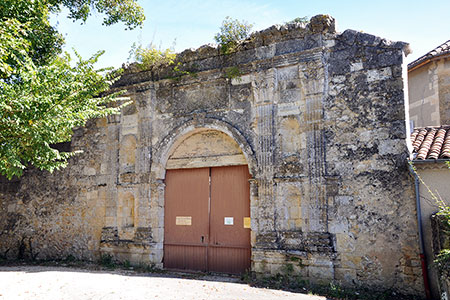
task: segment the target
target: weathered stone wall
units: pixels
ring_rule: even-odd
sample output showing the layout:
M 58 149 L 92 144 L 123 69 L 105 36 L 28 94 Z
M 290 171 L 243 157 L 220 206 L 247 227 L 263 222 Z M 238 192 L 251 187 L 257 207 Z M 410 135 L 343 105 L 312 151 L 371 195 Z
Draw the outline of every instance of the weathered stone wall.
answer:
M 438 62 L 431 62 L 431 63 L 411 71 L 408 74 L 409 103 L 410 109 L 410 118 L 414 123 L 414 127 L 433 126 L 440 126 L 439 97 L 438 81 L 437 68 Z
M 440 120 L 442 125 L 450 124 L 450 58 L 447 57 L 440 60 L 439 79 L 439 96 L 440 116 Z
M 407 157 L 404 94 L 403 43 L 393 43 L 371 35 L 350 30 L 336 34 L 333 19 L 326 16 L 315 16 L 308 25 L 294 24 L 273 27 L 257 33 L 240 45 L 238 52 L 222 56 L 216 48 L 205 46 L 195 51 L 187 50 L 178 56 L 180 69 L 191 73 L 182 76 L 171 67 L 139 71 L 130 66 L 116 85 L 117 89 L 126 88 L 133 102 L 123 110 L 121 115 L 97 121 L 78 131 L 72 142 L 72 148 L 86 151 L 73 159 L 68 169 L 52 174 L 29 171 L 15 192 L 1 194 L 0 251 L 10 256 L 18 255 L 18 241 L 24 238 L 31 244 L 38 258 L 72 256 L 94 259 L 101 253 L 109 253 L 120 259 L 127 259 L 133 262 L 151 262 L 162 268 L 164 232 L 164 178 L 166 168 L 183 159 L 214 165 L 231 165 L 245 158 L 250 174 L 252 269 L 257 272 L 275 273 L 290 269 L 313 281 L 338 281 L 345 285 L 361 285 L 418 294 L 423 290 L 419 260 L 413 189 L 405 163 Z M 204 151 L 206 159 L 200 159 L 186 140 L 208 131 L 213 136 L 198 140 L 198 151 Z M 240 150 L 227 141 L 229 137 Z
M 414 123 L 414 127 L 435 126 L 450 124 L 450 57 L 444 57 L 439 59 L 435 59 L 424 65 L 416 68 L 408 73 L 410 116 Z
M 91 122 L 87 127 L 76 130 L 72 143 L 72 150 L 83 150 L 84 154 L 73 157 L 67 169 L 51 174 L 34 170 L 26 170 L 22 179 L 12 185 L 6 182 L 3 183 L 3 192 L 0 197 L 0 252 L 3 257 L 12 258 L 65 258 L 70 255 L 78 258 L 91 259 L 98 255 L 102 229 L 105 225 L 105 212 L 110 194 L 106 187 L 113 182 L 105 167 L 108 163 L 106 123 L 104 119 L 97 122 Z

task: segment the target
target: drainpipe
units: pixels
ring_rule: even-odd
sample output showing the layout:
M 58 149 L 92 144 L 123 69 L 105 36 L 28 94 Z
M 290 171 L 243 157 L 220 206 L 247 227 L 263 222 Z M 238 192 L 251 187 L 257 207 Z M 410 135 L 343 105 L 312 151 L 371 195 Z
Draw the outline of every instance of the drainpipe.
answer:
M 431 294 L 428 277 L 428 273 L 425 255 L 424 248 L 423 230 L 422 225 L 421 216 L 422 218 L 421 209 L 420 199 L 419 186 L 419 179 L 416 173 L 411 164 L 409 166 L 411 174 L 414 176 L 415 187 L 416 201 L 417 215 L 418 223 L 419 239 L 420 251 L 420 255 L 419 253 L 421 264 L 426 297 L 427 300 L 431 300 Z

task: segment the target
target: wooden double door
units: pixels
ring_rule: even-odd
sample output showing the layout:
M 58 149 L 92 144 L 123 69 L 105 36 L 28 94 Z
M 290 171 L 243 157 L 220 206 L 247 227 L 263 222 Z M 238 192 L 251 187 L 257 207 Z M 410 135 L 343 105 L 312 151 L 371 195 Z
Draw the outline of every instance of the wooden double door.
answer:
M 170 269 L 194 270 L 230 273 L 240 273 L 250 268 L 250 257 L 251 253 L 250 238 L 250 217 L 249 174 L 247 166 L 229 166 L 204 168 L 167 170 L 166 177 L 164 231 L 164 267 Z

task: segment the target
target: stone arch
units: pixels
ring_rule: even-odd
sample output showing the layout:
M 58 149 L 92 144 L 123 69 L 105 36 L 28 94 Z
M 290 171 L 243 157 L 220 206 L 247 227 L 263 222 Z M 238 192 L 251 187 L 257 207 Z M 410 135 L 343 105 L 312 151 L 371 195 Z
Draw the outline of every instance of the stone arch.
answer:
M 201 120 L 191 120 L 169 132 L 163 140 L 159 143 L 153 156 L 153 161 L 151 169 L 151 173 L 154 180 L 160 180 L 165 178 L 166 165 L 170 156 L 180 143 L 182 143 L 186 138 L 203 130 L 215 130 L 224 133 L 233 139 L 238 145 L 246 159 L 250 175 L 255 179 L 257 168 L 256 160 L 252 148 L 240 131 L 228 123 L 216 119 L 206 118 Z
M 166 170 L 173 169 L 212 167 L 221 166 L 244 165 L 248 165 L 247 161 L 242 151 L 237 143 L 228 135 L 219 130 L 202 128 L 195 129 L 184 136 L 179 138 L 182 141 L 173 146 L 166 164 Z
M 181 142 L 191 135 L 202 130 L 216 130 L 226 134 L 236 142 L 245 157 L 251 178 L 250 181 L 250 207 L 256 206 L 258 195 L 257 180 L 254 179 L 257 177 L 257 164 L 254 152 L 247 140 L 240 131 L 228 123 L 216 119 L 208 118 L 192 119 L 182 125 L 171 130 L 157 145 L 152 155 L 151 175 L 150 186 L 150 209 L 149 213 L 151 217 L 150 224 L 151 222 L 153 232 L 152 237 L 156 247 L 150 251 L 150 260 L 157 266 L 162 268 L 164 232 L 164 213 L 165 191 L 165 185 L 164 181 L 166 173 L 166 164 L 171 154 Z M 251 243 L 253 248 L 255 239 L 254 232 L 251 230 Z M 250 218 L 254 217 L 251 210 Z

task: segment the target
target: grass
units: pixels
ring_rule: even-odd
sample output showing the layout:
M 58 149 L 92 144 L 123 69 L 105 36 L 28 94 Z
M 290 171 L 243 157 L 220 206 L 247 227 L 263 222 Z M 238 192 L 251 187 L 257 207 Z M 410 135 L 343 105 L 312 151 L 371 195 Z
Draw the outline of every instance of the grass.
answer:
M 381 290 L 375 290 L 367 288 L 349 288 L 343 287 L 336 282 L 332 282 L 328 284 L 314 284 L 298 275 L 290 273 L 286 274 L 279 274 L 268 276 L 257 275 L 254 273 L 244 273 L 241 279 L 248 284 L 255 287 L 268 288 L 308 294 L 318 295 L 327 297 L 328 299 L 343 300 L 409 300 L 422 299 L 408 295 L 403 295 L 389 289 Z

